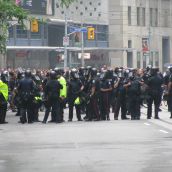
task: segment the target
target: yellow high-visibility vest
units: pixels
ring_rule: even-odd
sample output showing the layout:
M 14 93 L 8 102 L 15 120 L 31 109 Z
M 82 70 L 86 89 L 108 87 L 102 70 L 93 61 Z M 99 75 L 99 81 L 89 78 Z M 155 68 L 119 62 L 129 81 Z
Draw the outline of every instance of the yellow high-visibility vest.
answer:
M 74 102 L 75 105 L 80 105 L 80 99 L 81 98 L 77 97 Z
M 8 100 L 8 85 L 5 83 L 1 81 L 3 80 L 0 80 L 0 94 L 1 92 L 4 97 L 7 102 Z
M 60 84 L 61 84 L 63 88 L 61 89 L 60 90 L 60 97 L 62 97 L 66 98 L 67 96 L 67 85 L 66 80 L 62 75 L 58 80 Z

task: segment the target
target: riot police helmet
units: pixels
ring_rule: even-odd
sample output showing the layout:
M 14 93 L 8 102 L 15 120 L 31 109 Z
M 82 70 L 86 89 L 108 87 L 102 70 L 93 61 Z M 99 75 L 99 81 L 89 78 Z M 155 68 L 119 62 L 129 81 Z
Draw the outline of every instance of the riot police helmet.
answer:
M 70 73 L 71 78 L 74 79 L 78 79 L 79 77 L 77 69 L 73 68 Z
M 169 72 L 172 73 L 172 66 L 171 64 L 168 68 Z
M 25 77 L 31 77 L 32 73 L 31 75 L 31 70 L 29 69 L 28 68 L 25 72 Z
M 159 68 L 157 67 L 152 67 L 151 70 L 151 75 L 153 76 L 157 74 L 159 72 Z
M 8 81 L 8 71 L 3 71 L 1 74 L 1 81 L 5 83 L 9 82 Z
M 92 68 L 91 73 L 91 77 L 93 77 L 97 76 L 97 69 L 96 68 Z
M 52 70 L 51 72 L 50 70 L 49 76 L 50 74 L 50 79 L 54 80 L 55 78 L 56 80 L 56 72 Z

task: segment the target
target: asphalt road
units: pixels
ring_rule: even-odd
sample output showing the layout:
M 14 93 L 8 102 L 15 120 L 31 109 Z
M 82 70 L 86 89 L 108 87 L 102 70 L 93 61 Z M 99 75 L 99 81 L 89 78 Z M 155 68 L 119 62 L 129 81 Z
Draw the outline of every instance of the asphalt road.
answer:
M 146 109 L 142 109 L 142 118 L 140 121 L 122 120 L 115 121 L 85 122 L 79 122 L 75 121 L 70 123 L 68 122 L 61 124 L 46 124 L 38 123 L 21 125 L 17 123 L 18 119 L 14 114 L 8 112 L 7 121 L 10 123 L 5 125 L 0 125 L 0 172 L 172 172 L 172 120 L 169 119 L 169 113 L 164 109 L 160 114 L 161 120 L 147 120 L 144 114 Z M 39 118 L 42 118 L 43 114 L 42 112 Z M 113 119 L 113 114 L 111 114 L 111 119 Z M 67 120 L 67 111 L 65 117 Z

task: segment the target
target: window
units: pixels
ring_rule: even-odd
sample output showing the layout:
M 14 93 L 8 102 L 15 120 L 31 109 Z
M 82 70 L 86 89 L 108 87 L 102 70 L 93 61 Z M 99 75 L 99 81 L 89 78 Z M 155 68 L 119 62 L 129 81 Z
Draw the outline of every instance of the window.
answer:
M 150 8 L 150 26 L 153 26 L 153 8 Z
M 145 8 L 142 8 L 142 26 L 145 26 L 146 25 L 145 18 Z
M 11 28 L 10 26 L 8 30 L 9 34 L 9 38 L 13 38 L 13 33 L 14 29 L 12 25 Z
M 21 26 L 17 26 L 16 28 L 17 38 L 27 38 L 27 30 L 24 30 Z
M 159 67 L 159 52 L 155 52 L 155 66 L 158 67 Z
M 131 6 L 129 6 L 128 9 L 128 24 L 130 27 L 131 23 Z
M 140 26 L 140 7 L 137 7 L 137 26 Z
M 150 63 L 152 67 L 153 65 L 154 53 L 155 52 L 151 52 L 150 59 Z
M 137 68 L 138 68 L 142 67 L 140 65 L 141 57 L 141 53 L 139 52 L 137 52 Z
M 90 13 L 90 16 L 92 16 L 92 13 Z
M 128 40 L 128 48 L 132 48 L 132 40 Z
M 97 40 L 100 41 L 107 41 L 108 39 L 108 27 L 106 26 L 99 25 L 97 26 L 96 27 L 96 32 Z
M 155 26 L 158 26 L 158 9 L 156 7 L 155 12 Z

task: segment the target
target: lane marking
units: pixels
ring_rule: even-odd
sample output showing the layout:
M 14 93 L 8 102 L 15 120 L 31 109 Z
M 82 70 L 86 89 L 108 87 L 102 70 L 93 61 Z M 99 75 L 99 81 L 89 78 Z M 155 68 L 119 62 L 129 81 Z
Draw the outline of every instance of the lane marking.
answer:
M 150 126 L 152 124 L 146 123 L 144 123 L 145 125 Z
M 158 130 L 163 133 L 167 134 L 170 133 L 164 130 Z

